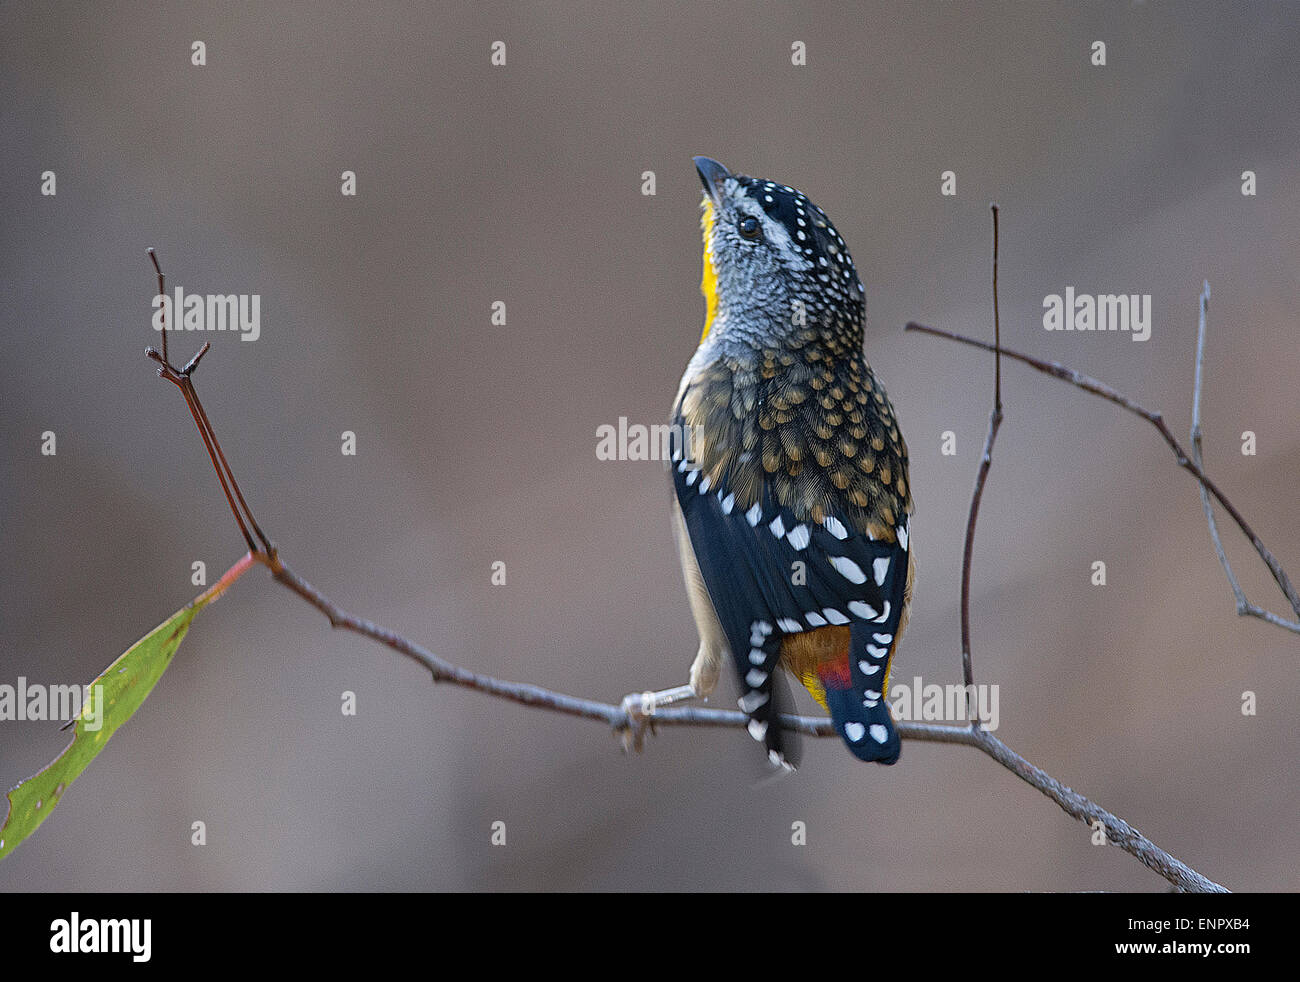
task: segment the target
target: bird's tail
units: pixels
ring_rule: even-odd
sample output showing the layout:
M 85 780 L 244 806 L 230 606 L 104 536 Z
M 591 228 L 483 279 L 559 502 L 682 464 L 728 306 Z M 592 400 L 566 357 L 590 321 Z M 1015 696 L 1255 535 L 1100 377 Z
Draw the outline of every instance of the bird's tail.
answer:
M 867 692 L 865 700 L 862 693 L 852 688 L 847 671 L 842 678 L 836 673 L 827 672 L 822 674 L 826 703 L 836 730 L 854 755 L 860 760 L 892 765 L 899 759 L 901 742 L 887 704 L 880 693 Z

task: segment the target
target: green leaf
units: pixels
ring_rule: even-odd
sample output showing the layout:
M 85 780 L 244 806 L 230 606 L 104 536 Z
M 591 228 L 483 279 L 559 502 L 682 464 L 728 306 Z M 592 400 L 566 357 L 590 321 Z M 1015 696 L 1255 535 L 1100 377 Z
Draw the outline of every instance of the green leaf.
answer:
M 14 787 L 8 794 L 8 813 L 0 832 L 0 860 L 7 856 L 47 818 L 72 782 L 104 748 L 115 731 L 135 713 L 168 667 L 196 614 L 219 595 L 252 564 L 252 557 L 246 555 L 211 588 L 135 643 L 91 684 L 91 692 L 76 721 L 73 739 L 63 752 L 41 771 Z

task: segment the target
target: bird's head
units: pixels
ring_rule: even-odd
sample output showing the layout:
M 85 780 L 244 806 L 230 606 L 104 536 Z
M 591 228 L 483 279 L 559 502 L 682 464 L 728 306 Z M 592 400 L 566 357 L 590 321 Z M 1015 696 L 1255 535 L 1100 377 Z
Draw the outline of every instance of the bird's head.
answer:
M 799 191 L 785 185 L 730 172 L 721 164 L 705 156 L 693 158 L 704 188 L 702 227 L 704 244 L 702 289 L 707 303 L 705 338 L 713 331 L 723 332 L 739 341 L 764 344 L 785 339 L 829 335 L 861 350 L 864 291 L 845 243 L 826 214 Z

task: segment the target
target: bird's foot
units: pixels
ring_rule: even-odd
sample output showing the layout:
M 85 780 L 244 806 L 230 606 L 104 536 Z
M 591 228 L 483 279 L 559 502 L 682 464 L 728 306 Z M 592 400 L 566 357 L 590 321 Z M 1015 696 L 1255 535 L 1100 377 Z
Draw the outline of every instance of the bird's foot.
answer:
M 643 749 L 644 737 L 648 727 L 653 733 L 654 717 L 660 707 L 693 698 L 697 695 L 691 685 L 684 685 L 669 689 L 628 694 L 622 701 L 621 708 L 626 718 L 626 724 L 620 728 L 624 751 L 633 750 L 639 753 Z

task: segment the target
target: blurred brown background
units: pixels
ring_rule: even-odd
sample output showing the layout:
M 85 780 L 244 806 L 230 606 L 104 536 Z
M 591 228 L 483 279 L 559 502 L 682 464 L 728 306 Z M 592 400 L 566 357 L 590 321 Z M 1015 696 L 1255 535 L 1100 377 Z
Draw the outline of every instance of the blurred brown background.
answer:
M 144 359 L 154 282 L 144 249 L 157 246 L 172 288 L 262 295 L 262 339 L 216 336 L 197 383 L 256 514 L 296 569 L 344 605 L 473 668 L 605 700 L 683 681 L 696 644 L 674 553 L 662 464 L 596 460 L 598 425 L 662 421 L 700 330 L 697 152 L 800 188 L 827 210 L 851 246 L 868 293 L 867 355 L 890 390 L 913 453 L 917 600 L 897 678 L 959 679 L 957 596 L 962 528 L 991 398 L 991 357 L 901 329 L 909 319 L 991 338 L 988 201 L 1002 205 L 1001 295 L 1005 344 L 1073 365 L 1164 411 L 1181 439 L 1189 423 L 1198 289 L 1207 276 L 1214 290 L 1205 405 L 1207 467 L 1295 576 L 1300 575 L 1297 248 L 1300 243 L 1300 14 L 1279 4 L 552 5 L 8 5 L 0 15 L 3 337 L 0 353 L 0 681 L 85 682 L 192 595 L 190 563 L 205 560 L 211 582 L 243 549 L 183 402 Z M 858 765 L 836 741 L 809 741 L 797 775 L 762 785 L 757 749 L 741 731 L 667 731 L 631 757 L 603 727 L 432 685 L 413 664 L 328 624 L 257 570 L 200 619 L 150 700 L 0 873 L 0 889 L 519 889 L 1152 890 L 1167 886 L 1120 850 L 1092 847 L 1086 829 L 976 751 L 910 743 L 894 769 Z M 977 538 L 974 628 L 977 678 L 1001 685 L 1001 737 L 1207 875 L 1237 890 L 1295 889 L 1300 846 L 1297 718 L 1300 638 L 1235 615 L 1193 484 L 1148 426 L 1062 383 L 1007 365 L 1006 416 Z M 1064 290 L 1153 294 L 1152 340 L 1043 332 L 1041 299 Z M 32 774 L 65 745 L 55 723 L 0 722 L 0 785 Z M 1282 600 L 1240 536 L 1224 532 L 1250 597 L 1277 609 Z M 359 716 L 340 715 L 341 691 L 358 693 Z M 193 820 L 208 823 L 208 846 L 188 844 Z M 956 171 L 958 197 L 940 196 L 940 173 Z M 339 454 L 341 431 L 358 433 L 358 456 Z M 341 171 L 358 173 L 358 196 L 340 195 Z M 1107 67 L 1088 64 L 1093 40 L 1107 42 Z M 1241 716 L 1242 691 L 1258 693 L 1259 716 Z M 39 195 L 42 171 L 57 172 L 57 197 Z M 1258 433 L 1258 457 L 1238 451 L 1245 429 Z M 507 822 L 508 846 L 488 845 L 495 820 Z M 1258 197 L 1239 193 L 1245 169 L 1258 173 Z M 957 457 L 940 456 L 942 431 L 957 433 Z M 1095 559 L 1107 562 L 1108 586 L 1089 585 Z M 488 64 L 494 40 L 507 42 L 507 66 Z M 207 43 L 207 66 L 190 65 L 191 41 Z M 807 822 L 808 846 L 789 844 L 794 820 Z M 789 64 L 794 40 L 807 42 L 807 67 Z M 488 322 L 496 299 L 507 301 L 508 326 Z M 45 429 L 59 438 L 55 458 L 38 452 Z M 644 170 L 657 173 L 658 195 L 640 195 Z M 507 563 L 507 586 L 489 584 L 495 560 Z

